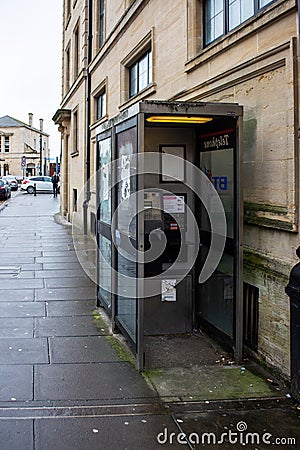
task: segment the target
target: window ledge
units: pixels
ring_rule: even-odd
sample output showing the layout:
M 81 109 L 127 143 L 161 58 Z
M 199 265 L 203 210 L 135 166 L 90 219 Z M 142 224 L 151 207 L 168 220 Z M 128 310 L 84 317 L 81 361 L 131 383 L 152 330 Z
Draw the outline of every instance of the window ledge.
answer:
M 91 125 L 91 129 L 92 129 L 100 125 L 104 122 L 108 120 L 108 116 L 107 114 L 102 117 L 98 119 Z
M 143 99 L 144 99 L 153 94 L 156 92 L 156 83 L 152 83 L 144 89 L 137 94 L 132 97 L 131 97 L 124 102 L 119 106 L 119 110 L 121 111 L 125 109 Z
M 66 19 L 65 24 L 65 30 L 67 30 L 69 24 L 71 19 L 71 13 L 69 13 Z
M 74 150 L 76 151 L 71 152 L 70 156 L 73 158 L 79 155 L 79 151 L 78 150 Z

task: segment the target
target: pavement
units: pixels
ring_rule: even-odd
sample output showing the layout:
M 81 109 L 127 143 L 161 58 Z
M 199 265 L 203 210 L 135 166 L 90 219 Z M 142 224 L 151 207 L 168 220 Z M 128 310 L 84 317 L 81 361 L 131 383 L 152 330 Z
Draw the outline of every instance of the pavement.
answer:
M 59 199 L 47 194 L 30 195 L 19 191 L 0 207 L 0 450 L 134 450 L 222 448 L 227 449 L 268 449 L 272 444 L 279 448 L 300 449 L 300 411 L 289 395 L 288 387 L 264 369 L 249 360 L 240 366 L 206 335 L 200 332 L 188 337 L 165 336 L 146 339 L 147 368 L 142 374 L 136 370 L 132 354 L 119 335 L 113 335 L 104 311 L 95 307 L 95 286 L 79 263 L 72 238 L 72 227 L 59 217 Z

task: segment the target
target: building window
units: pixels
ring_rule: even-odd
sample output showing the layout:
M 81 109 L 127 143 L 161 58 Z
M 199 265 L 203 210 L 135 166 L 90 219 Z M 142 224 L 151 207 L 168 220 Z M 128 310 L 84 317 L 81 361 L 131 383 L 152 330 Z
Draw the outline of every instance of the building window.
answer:
M 75 79 L 78 77 L 79 71 L 79 53 L 80 49 L 79 44 L 79 27 L 78 25 L 74 32 L 74 77 Z
M 101 48 L 104 43 L 105 35 L 105 7 L 104 0 L 99 0 L 99 44 Z
M 66 0 L 66 20 L 68 20 L 68 19 L 71 14 L 71 0 Z
M 73 211 L 76 212 L 77 212 L 77 204 L 78 200 L 77 195 L 77 189 L 73 188 Z
M 96 120 L 98 120 L 105 116 L 106 114 L 106 93 L 104 89 L 95 99 L 96 101 Z
M 132 97 L 141 91 L 145 88 L 152 83 L 152 51 L 148 50 L 145 54 L 129 67 L 129 96 Z
M 9 152 L 10 143 L 9 142 L 9 138 L 10 137 L 6 136 L 4 138 L 4 146 L 5 152 Z
M 75 111 L 73 115 L 73 153 L 78 153 L 78 111 Z
M 2 150 L 2 138 L 0 135 L 0 153 Z
M 204 3 L 204 23 L 205 45 L 209 44 L 221 36 L 227 33 L 245 21 L 259 12 L 262 8 L 277 0 L 206 0 Z
M 249 1 L 237 0 L 229 0 L 229 30 L 231 30 L 249 18 L 254 15 L 254 3 L 248 0 Z
M 66 91 L 68 91 L 70 87 L 70 49 L 69 47 L 66 51 L 65 64 L 65 71 L 66 81 L 65 83 Z

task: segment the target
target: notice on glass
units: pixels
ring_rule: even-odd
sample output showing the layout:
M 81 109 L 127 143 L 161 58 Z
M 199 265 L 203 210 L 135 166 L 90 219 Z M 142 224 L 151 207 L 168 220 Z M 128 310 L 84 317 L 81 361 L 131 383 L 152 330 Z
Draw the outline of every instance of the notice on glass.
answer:
M 163 201 L 164 211 L 170 214 L 175 213 L 184 213 L 184 205 L 185 207 L 184 200 L 184 196 L 170 195 L 164 195 L 163 197 Z
M 161 301 L 168 302 L 175 302 L 176 300 L 176 279 L 164 279 L 166 280 L 162 280 L 162 288 Z

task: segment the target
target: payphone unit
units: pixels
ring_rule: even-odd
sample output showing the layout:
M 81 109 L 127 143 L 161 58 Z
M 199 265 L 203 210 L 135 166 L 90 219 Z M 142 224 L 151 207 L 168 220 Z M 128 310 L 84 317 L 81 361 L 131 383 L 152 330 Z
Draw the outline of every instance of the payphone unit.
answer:
M 144 247 L 145 251 L 149 250 L 155 239 L 159 239 L 161 244 L 160 247 L 164 246 L 158 257 L 150 263 L 145 265 L 145 276 L 151 276 L 160 274 L 171 264 L 176 261 L 180 252 L 183 259 L 185 253 L 180 251 L 185 242 L 186 214 L 186 195 L 167 192 L 160 189 L 155 190 L 151 190 L 145 190 L 144 199 L 144 231 L 145 235 L 144 242 Z M 165 238 L 163 240 L 161 234 L 164 234 Z

